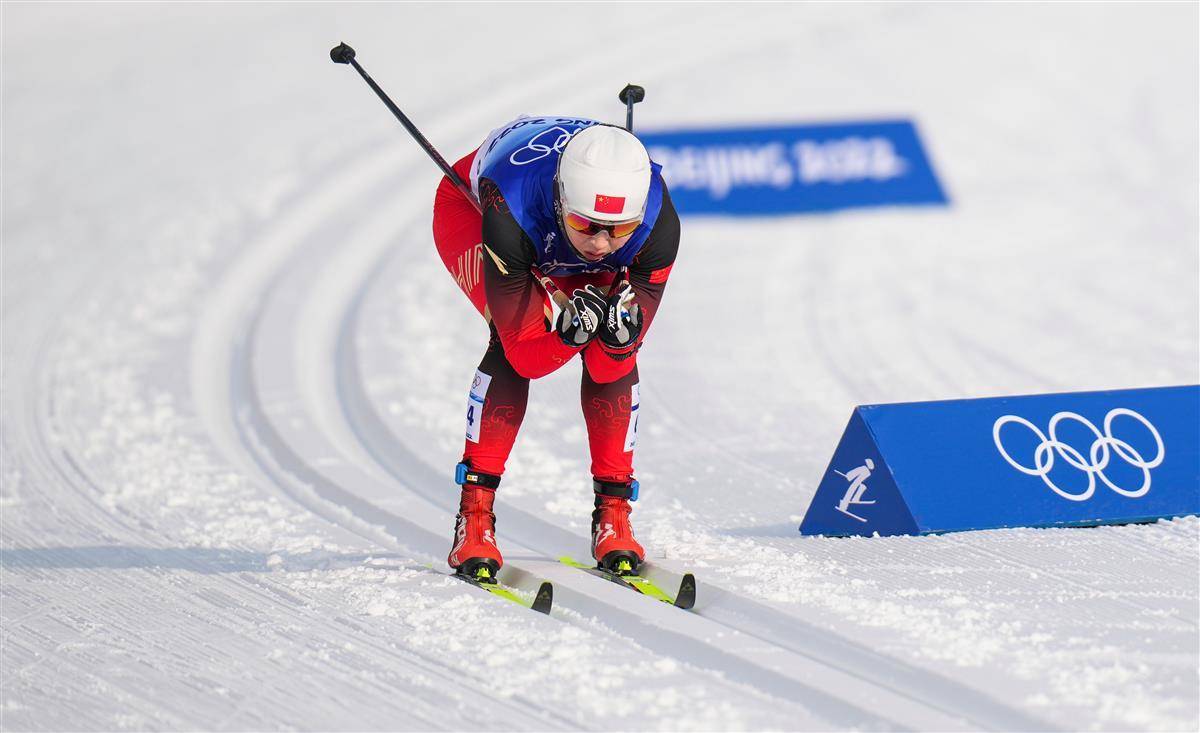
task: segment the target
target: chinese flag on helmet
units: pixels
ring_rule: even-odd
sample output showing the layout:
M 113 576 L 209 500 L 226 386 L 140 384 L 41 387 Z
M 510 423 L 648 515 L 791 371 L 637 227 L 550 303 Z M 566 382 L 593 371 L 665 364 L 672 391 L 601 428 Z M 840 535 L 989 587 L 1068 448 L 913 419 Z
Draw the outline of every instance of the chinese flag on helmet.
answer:
M 599 213 L 618 215 L 623 213 L 625 201 L 625 197 L 621 196 L 613 196 L 597 194 L 595 198 L 595 211 Z

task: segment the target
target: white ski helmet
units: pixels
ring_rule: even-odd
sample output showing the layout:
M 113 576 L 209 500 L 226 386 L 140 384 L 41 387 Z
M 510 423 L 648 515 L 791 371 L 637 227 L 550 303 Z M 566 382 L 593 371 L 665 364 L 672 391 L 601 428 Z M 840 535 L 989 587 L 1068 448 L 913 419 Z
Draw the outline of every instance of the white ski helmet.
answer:
M 608 222 L 625 222 L 641 218 L 644 214 L 651 178 L 650 159 L 644 146 L 633 134 L 620 127 L 608 125 L 596 125 L 579 130 L 567 143 L 560 157 L 557 176 L 561 201 L 564 208 L 594 220 Z

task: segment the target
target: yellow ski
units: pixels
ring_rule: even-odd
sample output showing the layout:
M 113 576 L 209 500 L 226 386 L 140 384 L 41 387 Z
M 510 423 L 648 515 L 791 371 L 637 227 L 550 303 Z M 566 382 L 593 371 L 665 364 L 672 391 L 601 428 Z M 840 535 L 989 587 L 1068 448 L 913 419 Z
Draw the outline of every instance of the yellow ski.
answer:
M 553 600 L 553 585 L 548 581 L 542 581 L 532 601 L 529 600 L 517 590 L 501 583 L 491 576 L 490 570 L 485 567 L 480 567 L 477 571 L 476 576 L 472 576 L 456 573 L 452 576 L 473 586 L 486 591 L 494 595 L 544 614 L 549 614 L 552 608 Z
M 694 576 L 690 573 L 683 574 L 678 591 L 672 595 L 647 578 L 633 574 L 623 574 L 595 566 L 581 563 L 568 556 L 562 556 L 558 560 L 564 564 L 584 571 L 642 594 L 685 610 L 691 609 L 695 605 L 696 583 Z

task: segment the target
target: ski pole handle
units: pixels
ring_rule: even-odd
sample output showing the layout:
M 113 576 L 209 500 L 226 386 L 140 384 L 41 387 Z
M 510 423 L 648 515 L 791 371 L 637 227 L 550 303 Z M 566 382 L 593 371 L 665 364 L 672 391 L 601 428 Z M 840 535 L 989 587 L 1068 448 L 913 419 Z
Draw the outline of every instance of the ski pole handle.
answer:
M 644 100 L 645 94 L 644 88 L 638 85 L 628 84 L 618 95 L 619 100 L 626 105 L 627 116 L 626 119 L 626 130 L 631 133 L 633 132 L 633 108 L 635 104 Z
M 542 273 L 536 268 L 531 268 L 531 273 L 547 292 L 558 307 L 565 310 L 569 303 L 570 298 L 565 292 L 558 288 L 556 284 L 547 276 Z
M 547 292 L 555 303 L 560 309 L 566 307 L 570 300 L 570 296 L 559 288 L 554 281 L 535 268 L 531 268 L 531 273 Z M 628 268 L 622 267 L 618 272 L 613 282 L 609 287 L 610 293 L 628 279 Z

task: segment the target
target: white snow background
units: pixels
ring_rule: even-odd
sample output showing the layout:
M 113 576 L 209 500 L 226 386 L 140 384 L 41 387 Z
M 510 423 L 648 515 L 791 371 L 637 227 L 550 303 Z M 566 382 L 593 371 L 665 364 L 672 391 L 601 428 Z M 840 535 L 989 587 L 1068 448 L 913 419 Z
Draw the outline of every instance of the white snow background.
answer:
M 1196 519 L 1084 530 L 1014 530 L 884 539 L 802 539 L 795 530 L 854 404 L 1200 382 L 1198 8 L 1196 4 L 915 5 L 459 4 L 3 4 L 3 286 L 0 729 L 17 730 L 941 729 L 1196 730 L 1199 724 L 1200 524 Z M 642 354 L 639 537 L 663 567 L 699 573 L 699 613 L 688 615 L 553 563 L 553 553 L 585 555 L 590 491 L 575 364 L 533 385 L 531 406 L 499 497 L 499 538 L 511 563 L 554 577 L 559 603 L 546 618 L 445 576 L 466 391 L 487 332 L 437 260 L 429 227 L 437 170 L 350 68 L 331 64 L 327 51 L 341 40 L 449 159 L 458 159 L 497 125 L 525 111 L 623 119 L 614 93 L 630 80 L 648 89 L 636 123 L 648 128 L 913 117 L 953 204 L 768 219 L 689 219 L 663 308 Z

